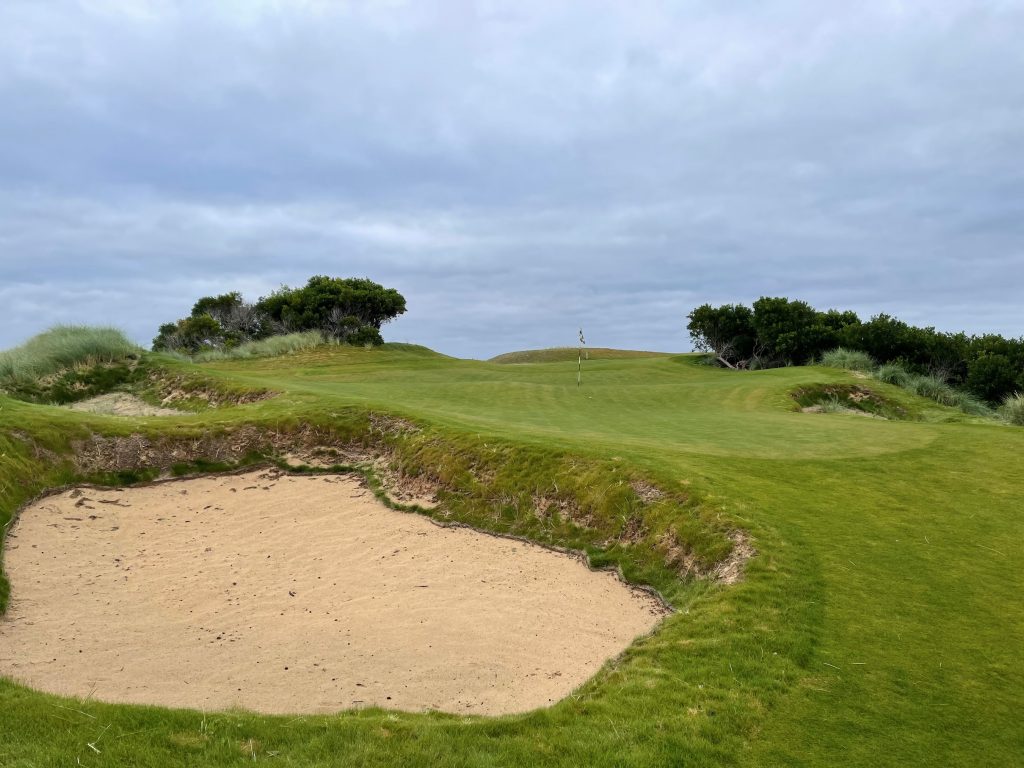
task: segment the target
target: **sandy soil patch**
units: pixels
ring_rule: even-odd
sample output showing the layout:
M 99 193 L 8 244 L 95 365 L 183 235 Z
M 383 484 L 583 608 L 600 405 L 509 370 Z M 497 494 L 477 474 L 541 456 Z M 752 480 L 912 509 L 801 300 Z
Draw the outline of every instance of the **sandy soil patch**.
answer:
M 46 691 L 111 701 L 210 709 L 238 706 L 267 713 L 318 713 L 371 705 L 407 710 L 433 709 L 476 714 L 519 712 L 551 704 L 569 694 L 635 638 L 654 629 L 665 610 L 651 595 L 628 587 L 611 573 L 591 571 L 574 557 L 467 529 L 440 527 L 423 516 L 386 509 L 355 477 L 344 475 L 295 476 L 261 470 L 237 475 L 199 478 L 120 490 L 74 489 L 47 497 L 24 509 L 8 537 L 5 564 L 13 586 L 8 614 L 0 620 L 0 674 Z
M 108 393 L 67 405 L 72 410 L 123 416 L 165 416 L 182 415 L 182 411 L 150 405 L 137 396 L 125 393 Z

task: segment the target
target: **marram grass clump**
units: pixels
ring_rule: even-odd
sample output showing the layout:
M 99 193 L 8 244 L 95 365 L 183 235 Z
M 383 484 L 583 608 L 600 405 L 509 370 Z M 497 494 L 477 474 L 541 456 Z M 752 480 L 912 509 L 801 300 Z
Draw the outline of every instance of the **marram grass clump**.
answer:
M 208 362 L 220 360 L 282 356 L 317 347 L 329 343 L 338 343 L 334 341 L 327 341 L 319 331 L 309 331 L 284 335 L 272 336 L 265 339 L 245 343 L 232 348 L 202 351 L 191 357 L 194 362 Z
M 1019 426 L 1024 426 L 1024 393 L 1020 392 L 1007 396 L 999 410 L 999 413 L 1008 423 Z
M 940 377 L 932 375 L 916 375 L 910 377 L 904 387 L 918 396 L 927 398 L 946 406 L 957 406 L 957 395 L 956 390 Z
M 840 369 L 867 372 L 874 370 L 876 364 L 872 357 L 865 352 L 840 347 L 822 354 L 821 365 L 828 367 Z
M 39 379 L 56 373 L 81 367 L 115 363 L 138 356 L 142 351 L 140 347 L 128 339 L 122 331 L 111 327 L 100 327 L 60 325 L 33 337 L 20 346 L 0 353 L 0 387 Z
M 912 377 L 912 374 L 908 372 L 904 366 L 898 363 L 886 363 L 878 367 L 875 373 L 875 378 L 886 383 L 901 387 L 906 388 Z

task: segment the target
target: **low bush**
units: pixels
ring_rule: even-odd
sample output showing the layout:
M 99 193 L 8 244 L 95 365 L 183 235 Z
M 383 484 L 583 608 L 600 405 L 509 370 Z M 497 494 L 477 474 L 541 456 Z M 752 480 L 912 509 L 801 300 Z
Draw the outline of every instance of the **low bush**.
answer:
M 999 411 L 1000 415 L 1009 423 L 1019 426 L 1024 426 L 1024 393 L 1019 392 L 1006 397 Z
M 821 365 L 828 367 L 854 371 L 869 372 L 875 369 L 875 361 L 866 353 L 856 350 L 839 347 L 822 354 Z
M 1009 358 L 1005 355 L 997 354 L 989 354 L 981 357 L 973 362 L 970 366 L 965 386 L 976 396 L 992 403 L 998 403 L 1013 393 L 1018 383 L 1018 377 L 1023 375 L 1018 366 Z

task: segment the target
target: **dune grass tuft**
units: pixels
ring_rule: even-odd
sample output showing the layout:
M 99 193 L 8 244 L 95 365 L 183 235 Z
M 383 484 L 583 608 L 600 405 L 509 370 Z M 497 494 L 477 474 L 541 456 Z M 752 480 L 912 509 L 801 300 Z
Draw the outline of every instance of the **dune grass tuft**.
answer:
M 999 410 L 1000 415 L 1011 424 L 1019 426 L 1024 426 L 1024 393 L 1019 392 L 1006 397 L 1003 404 Z
M 957 406 L 957 391 L 941 378 L 933 375 L 914 375 L 908 379 L 905 388 L 918 395 L 932 400 L 946 406 Z
M 970 393 L 963 390 L 954 389 L 952 405 L 964 413 L 969 415 L 985 417 L 990 417 L 994 416 L 994 412 L 992 408 L 982 400 Z
M 221 360 L 255 358 L 280 356 L 294 353 L 334 342 L 326 340 L 319 331 L 310 331 L 284 335 L 272 336 L 261 340 L 245 343 L 233 348 L 221 350 L 210 350 L 198 353 L 190 359 L 196 362 L 209 362 Z
M 905 388 L 913 377 L 911 373 L 907 371 L 905 367 L 898 363 L 886 363 L 878 367 L 874 375 L 879 380 L 897 386 Z
M 142 351 L 140 347 L 128 339 L 122 331 L 111 327 L 101 327 L 61 325 L 34 336 L 20 346 L 0 353 L 0 385 L 36 380 L 58 372 L 79 367 L 118 362 L 136 356 Z
M 833 368 L 866 372 L 874 370 L 876 365 L 871 356 L 861 351 L 839 347 L 822 354 L 821 365 Z

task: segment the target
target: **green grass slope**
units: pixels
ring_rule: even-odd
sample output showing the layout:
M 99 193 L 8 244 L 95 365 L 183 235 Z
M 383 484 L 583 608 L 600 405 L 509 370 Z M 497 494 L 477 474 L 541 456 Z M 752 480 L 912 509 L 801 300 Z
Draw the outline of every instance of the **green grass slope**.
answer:
M 527 350 L 505 353 L 491 358 L 488 362 L 504 364 L 535 363 L 577 361 L 581 350 L 577 347 L 558 347 L 554 348 L 531 350 Z M 590 360 L 626 359 L 669 356 L 669 353 L 603 348 L 585 348 L 583 352 L 585 359 Z
M 1021 665 L 1024 505 L 1024 430 L 975 420 L 878 382 L 865 382 L 841 371 L 810 367 L 738 373 L 694 364 L 692 355 L 590 359 L 576 388 L 576 359 L 509 365 L 449 359 L 418 348 L 395 346 L 378 351 L 328 346 L 281 358 L 218 361 L 200 366 L 205 375 L 239 386 L 282 393 L 251 405 L 168 419 L 127 422 L 0 399 L 0 524 L 32 491 L 69 479 L 70 470 L 25 447 L 24 434 L 57 454 L 72 434 L 142 430 L 187 433 L 247 421 L 275 424 L 296 420 L 344 426 L 368 409 L 409 417 L 427 429 L 420 456 L 494 452 L 491 467 L 509 466 L 507 482 L 573 477 L 576 458 L 593 472 L 576 479 L 608 496 L 618 467 L 692 494 L 724 528 L 739 524 L 753 535 L 758 552 L 741 583 L 729 587 L 661 582 L 678 610 L 654 636 L 640 641 L 576 694 L 548 710 L 492 719 L 369 710 L 295 719 L 238 712 L 209 714 L 60 700 L 0 680 L 0 765 L 229 765 L 272 760 L 281 765 L 996 766 L 1016 764 L 1024 752 L 1024 669 Z M 798 412 L 791 391 L 824 384 L 866 385 L 906 408 L 906 421 Z M 634 577 L 665 580 L 640 559 Z

